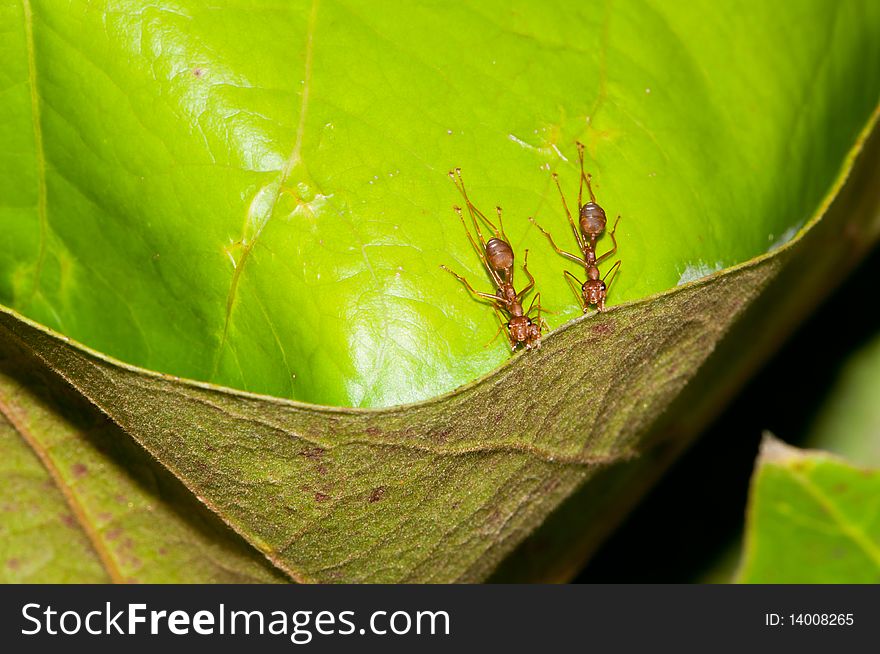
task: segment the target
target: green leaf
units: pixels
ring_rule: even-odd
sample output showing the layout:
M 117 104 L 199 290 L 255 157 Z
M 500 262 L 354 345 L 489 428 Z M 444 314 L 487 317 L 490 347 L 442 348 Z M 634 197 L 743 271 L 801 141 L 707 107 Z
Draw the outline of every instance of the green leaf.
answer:
M 623 507 L 694 434 L 696 426 L 763 350 L 738 330 L 739 318 L 771 340 L 814 301 L 835 264 L 854 261 L 876 238 L 876 196 L 855 183 L 820 223 L 875 121 L 880 85 L 880 26 L 873 3 L 699 4 L 685 13 L 668 4 L 609 4 L 599 8 L 518 4 L 436 6 L 417 2 L 380 14 L 350 2 L 259 9 L 241 0 L 219 11 L 200 4 L 73 6 L 63 14 L 36 2 L 3 6 L 3 25 L 21 26 L 3 41 L 8 120 L 0 123 L 11 153 L 0 155 L 0 227 L 15 238 L 0 258 L 0 337 L 30 350 L 120 425 L 211 509 L 291 578 L 304 581 L 472 581 L 484 579 L 578 487 L 590 506 L 555 560 L 545 552 L 535 567 L 564 561 L 566 571 L 619 517 Z M 479 266 L 448 206 L 459 200 L 444 172 L 460 164 L 480 206 L 504 203 L 510 240 L 529 260 L 556 329 L 540 351 L 509 359 L 504 347 L 482 348 L 495 330 L 494 316 L 437 267 L 443 262 L 481 281 Z M 601 203 L 623 216 L 618 233 L 623 270 L 613 289 L 614 310 L 566 323 L 580 312 L 561 275 L 564 263 L 524 218 L 531 213 L 563 240 L 567 228 L 548 174 L 556 168 L 569 194 L 577 186 L 572 143 L 585 140 Z M 374 407 L 424 398 L 424 402 L 384 409 L 331 408 L 306 402 Z M 770 293 L 795 311 L 765 311 Z M 873 173 L 879 150 L 868 147 L 862 167 Z M 854 246 L 827 238 L 846 225 Z M 767 256 L 808 221 L 813 228 Z M 715 269 L 749 260 L 730 270 L 680 285 Z
M 0 301 L 29 317 L 113 357 L 145 368 L 251 391 L 327 405 L 384 406 L 433 397 L 487 373 L 509 357 L 501 340 L 484 350 L 497 325 L 494 315 L 437 266 L 445 262 L 485 287 L 486 281 L 449 206 L 461 200 L 444 173 L 460 165 L 480 206 L 504 205 L 510 237 L 520 256 L 526 247 L 554 328 L 580 313 L 561 272 L 566 266 L 525 218 L 533 213 L 569 248 L 574 248 L 549 171 L 558 170 L 571 202 L 576 185 L 575 138 L 586 142 L 599 198 L 612 215 L 623 214 L 618 234 L 623 267 L 610 299 L 616 303 L 643 297 L 761 254 L 799 229 L 830 188 L 843 159 L 877 104 L 880 81 L 880 9 L 875 2 L 721 3 L 675 4 L 640 2 L 598 5 L 501 2 L 445 5 L 417 2 L 378 12 L 367 2 L 296 2 L 280 8 L 233 0 L 220 9 L 200 2 L 72 2 L 62 13 L 51 2 L 6 0 L 2 6 L 3 99 L 0 228 L 12 238 L 0 256 Z
M 738 581 L 748 583 L 880 583 L 880 473 L 875 470 L 859 469 L 828 453 L 792 448 L 769 436 L 763 443 L 751 489 L 744 559 Z
M 219 583 L 270 582 L 284 579 L 213 514 L 207 511 L 176 479 L 135 445 L 130 438 L 52 375 L 44 371 L 17 348 L 4 341 L 0 343 L 0 505 L 0 581 L 7 583 L 66 582 Z

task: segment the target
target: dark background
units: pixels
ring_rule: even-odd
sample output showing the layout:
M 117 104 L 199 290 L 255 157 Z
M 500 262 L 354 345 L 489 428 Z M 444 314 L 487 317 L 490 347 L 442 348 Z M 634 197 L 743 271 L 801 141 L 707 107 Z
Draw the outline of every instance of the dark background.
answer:
M 587 583 L 683 583 L 706 580 L 705 573 L 722 571 L 721 581 L 738 563 L 749 483 L 762 434 L 766 429 L 785 442 L 798 446 L 806 439 L 810 427 L 849 356 L 880 333 L 880 295 L 877 291 L 877 281 L 880 277 L 880 249 L 876 249 L 787 341 L 646 497 L 615 534 L 600 549 L 575 581 Z

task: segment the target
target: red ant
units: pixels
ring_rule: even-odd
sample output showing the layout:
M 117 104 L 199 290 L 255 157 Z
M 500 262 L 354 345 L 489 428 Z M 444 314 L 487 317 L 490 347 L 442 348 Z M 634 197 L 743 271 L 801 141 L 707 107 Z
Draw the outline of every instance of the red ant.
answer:
M 564 272 L 566 280 L 580 301 L 585 312 L 594 304 L 600 312 L 605 311 L 605 302 L 608 290 L 620 267 L 620 259 L 600 278 L 599 264 L 615 254 L 617 250 L 617 243 L 615 235 L 620 216 L 618 215 L 610 234 L 614 246 L 608 251 L 597 258 L 595 249 L 598 239 L 605 230 L 607 222 L 605 211 L 597 202 L 591 186 L 591 175 L 584 172 L 584 144 L 577 142 L 580 167 L 580 183 L 578 197 L 579 231 L 576 226 L 567 204 L 556 173 L 551 174 L 558 190 L 573 234 L 584 257 L 581 257 L 563 250 L 556 245 L 551 235 L 545 230 L 530 216 L 531 221 L 546 237 L 557 253 L 583 266 L 587 276 L 586 282 L 581 282 L 569 271 Z M 585 204 L 582 201 L 585 182 L 590 196 L 590 201 Z M 572 284 L 573 280 L 580 288 L 580 292 Z
M 476 299 L 491 303 L 501 324 L 494 339 L 505 326 L 512 350 L 522 344 L 527 350 L 540 348 L 541 333 L 547 326 L 541 315 L 540 292 L 534 296 L 527 310 L 523 310 L 522 301 L 526 294 L 535 287 L 535 281 L 527 267 L 528 250 L 525 251 L 523 270 L 529 280 L 528 284 L 517 293 L 513 284 L 514 262 L 514 253 L 504 232 L 501 207 L 497 207 L 498 227 L 487 218 L 470 200 L 465 189 L 460 169 L 456 168 L 449 175 L 464 198 L 479 244 L 474 238 L 464 218 L 460 206 L 453 207 L 461 222 L 468 239 L 496 287 L 496 293 L 492 294 L 476 291 L 467 280 L 444 265 L 440 266 L 461 282 Z M 494 236 L 486 242 L 480 227 L 480 221 L 490 228 Z M 509 318 L 506 323 L 500 312 L 504 311 Z M 533 321 L 530 315 L 534 309 L 538 314 Z

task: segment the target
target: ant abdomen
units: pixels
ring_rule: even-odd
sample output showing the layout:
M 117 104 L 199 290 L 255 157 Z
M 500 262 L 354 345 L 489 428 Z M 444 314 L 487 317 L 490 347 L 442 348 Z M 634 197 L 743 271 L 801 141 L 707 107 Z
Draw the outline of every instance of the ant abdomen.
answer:
M 514 255 L 511 246 L 505 241 L 499 238 L 490 238 L 486 243 L 485 249 L 487 258 L 490 264 L 495 270 L 502 271 L 510 270 L 514 263 Z
M 588 202 L 580 208 L 579 220 L 582 233 L 591 237 L 596 237 L 606 229 L 607 220 L 605 212 L 600 205 L 594 202 Z

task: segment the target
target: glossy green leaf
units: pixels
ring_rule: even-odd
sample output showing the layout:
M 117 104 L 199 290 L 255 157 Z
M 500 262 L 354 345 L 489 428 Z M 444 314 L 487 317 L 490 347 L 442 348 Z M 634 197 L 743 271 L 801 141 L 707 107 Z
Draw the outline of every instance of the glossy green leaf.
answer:
M 0 300 L 24 314 L 109 355 L 142 367 L 255 392 L 331 405 L 381 406 L 431 397 L 489 372 L 509 356 L 501 340 L 484 349 L 496 327 L 494 315 L 437 266 L 446 262 L 485 287 L 486 281 L 449 206 L 460 200 L 445 172 L 460 165 L 480 206 L 504 205 L 510 239 L 521 254 L 526 247 L 553 327 L 577 315 L 576 301 L 561 277 L 565 265 L 525 218 L 535 214 L 571 250 L 574 246 L 548 172 L 557 169 L 572 202 L 576 183 L 574 139 L 585 141 L 600 200 L 612 215 L 622 214 L 619 235 L 622 271 L 613 288 L 613 303 L 643 297 L 759 254 L 792 236 L 826 194 L 845 154 L 876 105 L 880 83 L 880 15 L 874 2 L 736 3 L 607 3 L 409 3 L 379 12 L 370 2 L 294 2 L 283 8 L 236 0 L 217 6 L 196 2 L 72 2 L 61 12 L 49 1 L 3 2 L 0 227 L 10 237 L 0 256 Z
M 234 583 L 279 581 L 285 579 L 215 516 L 205 509 L 183 486 L 100 413 L 8 341 L 0 342 L 0 489 L 0 582 L 27 583 L 49 582 Z
M 816 237 L 847 224 L 860 253 L 877 237 L 871 205 L 856 195 L 800 239 L 763 257 L 829 208 L 874 122 L 880 88 L 879 25 L 874 4 L 815 2 L 785 8 L 755 3 L 688 5 L 687 12 L 669 3 L 440 5 L 414 2 L 384 13 L 352 3 L 318 3 L 262 8 L 240 0 L 218 8 L 199 3 L 72 5 L 63 13 L 36 2 L 3 5 L 6 120 L 0 122 L 9 150 L 0 156 L 0 226 L 14 237 L 0 257 L 0 337 L 27 348 L 116 421 L 206 504 L 289 577 L 303 581 L 471 581 L 483 579 L 570 494 L 610 474 L 612 494 L 590 496 L 589 539 L 608 531 L 610 503 L 633 495 L 694 432 L 688 406 L 668 413 L 689 381 L 701 408 L 717 403 L 748 356 L 722 339 L 780 272 L 809 263 L 808 272 L 792 280 L 786 297 L 813 302 L 824 272 L 845 253 Z M 564 242 L 566 224 L 548 174 L 556 168 L 569 194 L 576 187 L 573 141 L 585 141 L 599 197 L 609 212 L 623 214 L 618 233 L 623 270 L 613 290 L 614 311 L 565 324 L 547 338 L 542 349 L 510 360 L 501 342 L 486 349 L 496 318 L 437 267 L 443 262 L 486 284 L 449 205 L 459 200 L 444 172 L 459 164 L 479 205 L 504 204 L 511 243 L 528 257 L 554 328 L 580 313 L 560 273 L 565 266 L 524 218 L 533 213 Z M 763 333 L 777 333 L 795 314 L 764 312 Z M 305 402 L 373 407 L 426 398 L 422 403 L 381 410 L 332 409 Z M 179 379 L 172 374 L 273 395 L 269 397 Z M 675 288 L 706 273 L 747 260 L 742 266 Z M 714 383 L 702 385 L 697 374 L 705 362 Z
M 752 484 L 744 558 L 738 580 L 748 583 L 880 583 L 880 475 L 879 471 L 857 468 L 834 456 L 820 451 L 798 450 L 769 437 L 764 441 Z

